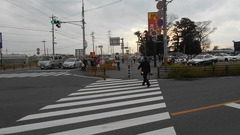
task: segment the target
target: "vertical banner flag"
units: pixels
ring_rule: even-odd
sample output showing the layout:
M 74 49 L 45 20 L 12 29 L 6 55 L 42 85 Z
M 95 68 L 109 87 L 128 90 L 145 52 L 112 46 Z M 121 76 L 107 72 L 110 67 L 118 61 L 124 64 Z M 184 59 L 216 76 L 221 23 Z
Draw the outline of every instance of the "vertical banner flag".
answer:
M 0 33 L 0 50 L 2 47 L 2 33 Z
M 161 34 L 161 27 L 159 27 L 157 21 L 158 23 L 158 17 L 157 12 L 149 12 L 148 15 L 148 28 L 149 36 L 160 36 Z

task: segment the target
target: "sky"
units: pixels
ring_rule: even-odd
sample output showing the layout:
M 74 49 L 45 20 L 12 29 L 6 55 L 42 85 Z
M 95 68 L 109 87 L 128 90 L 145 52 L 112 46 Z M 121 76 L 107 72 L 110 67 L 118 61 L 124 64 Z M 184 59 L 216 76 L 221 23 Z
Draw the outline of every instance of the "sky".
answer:
M 3 46 L 2 50 L 3 54 L 23 54 L 32 55 L 37 54 L 37 48 L 40 48 L 40 55 L 44 54 L 44 43 L 41 41 L 46 41 L 45 44 L 46 53 L 52 54 L 53 50 L 52 39 L 52 32 L 51 18 L 53 15 L 63 22 L 78 21 L 82 21 L 82 0 L 0 0 L 0 7 L 1 11 L 0 16 L 0 31 L 2 34 Z M 124 39 L 124 45 L 129 47 L 131 53 L 137 52 L 137 38 L 134 32 L 147 30 L 148 27 L 147 12 L 155 12 L 159 11 L 156 7 L 157 2 L 154 0 L 84 0 L 85 16 L 85 29 L 87 45 L 86 54 L 88 54 L 94 49 L 99 54 L 101 49 L 96 46 L 103 45 L 103 53 L 106 54 L 112 52 L 121 52 L 120 46 L 113 47 L 109 47 L 109 36 L 114 37 L 119 37 Z M 239 9 L 240 1 L 234 0 L 174 0 L 168 4 L 168 15 L 173 14 L 179 18 L 175 21 L 178 21 L 185 16 L 195 22 L 208 21 L 212 21 L 210 27 L 217 27 L 216 31 L 209 36 L 212 42 L 211 47 L 218 46 L 221 48 L 233 48 L 233 41 L 240 41 L 239 32 L 240 34 L 240 16 L 239 18 L 240 7 Z M 83 34 L 81 22 L 75 22 L 73 23 L 62 23 L 60 28 L 55 27 L 55 53 L 62 54 L 74 54 L 76 49 L 83 49 Z M 94 32 L 94 48 L 93 46 L 91 32 Z

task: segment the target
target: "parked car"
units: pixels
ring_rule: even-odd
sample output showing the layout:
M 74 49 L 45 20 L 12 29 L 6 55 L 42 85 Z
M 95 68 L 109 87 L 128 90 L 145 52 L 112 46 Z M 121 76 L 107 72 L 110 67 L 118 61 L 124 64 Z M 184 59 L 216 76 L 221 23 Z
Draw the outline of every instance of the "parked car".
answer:
M 56 67 L 61 68 L 62 66 L 63 60 L 62 56 L 56 55 L 52 56 L 54 55 L 50 56 L 44 56 L 40 57 L 40 59 L 38 61 L 38 67 L 42 68 L 40 69 L 44 69 L 51 68 L 52 69 Z
M 187 65 L 192 66 L 197 66 L 204 65 L 202 66 L 209 65 L 213 65 L 218 61 L 217 58 L 211 55 L 207 54 L 208 55 L 198 55 L 194 57 L 195 58 L 189 60 L 187 63 Z
M 213 56 L 217 57 L 218 61 L 227 61 L 225 62 L 232 61 L 236 61 L 237 59 L 237 57 L 236 56 L 232 56 L 226 53 L 218 53 Z
M 240 61 L 240 53 L 237 55 L 236 56 L 237 60 Z
M 62 65 L 62 66 L 64 69 L 67 68 L 79 68 L 83 66 L 83 65 L 82 61 L 77 58 L 70 58 L 65 61 L 64 62 Z

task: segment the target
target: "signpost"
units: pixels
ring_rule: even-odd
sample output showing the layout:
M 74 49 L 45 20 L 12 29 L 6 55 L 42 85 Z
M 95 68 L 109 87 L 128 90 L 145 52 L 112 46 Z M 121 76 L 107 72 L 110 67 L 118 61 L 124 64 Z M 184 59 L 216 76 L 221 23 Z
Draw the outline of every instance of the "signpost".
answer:
M 100 48 L 101 52 L 101 64 L 103 64 L 103 56 L 102 51 L 103 45 L 99 45 L 98 47 Z
M 37 50 L 37 53 L 39 56 L 40 52 L 40 48 L 35 49 Z
M 0 33 L 0 50 L 1 62 L 1 67 L 2 65 L 2 61 L 3 63 L 2 56 L 2 33 Z
M 0 49 L 2 49 L 2 33 L 0 33 Z
M 75 49 L 75 57 L 80 58 L 82 56 L 83 58 L 83 53 L 84 55 L 83 50 L 84 49 Z

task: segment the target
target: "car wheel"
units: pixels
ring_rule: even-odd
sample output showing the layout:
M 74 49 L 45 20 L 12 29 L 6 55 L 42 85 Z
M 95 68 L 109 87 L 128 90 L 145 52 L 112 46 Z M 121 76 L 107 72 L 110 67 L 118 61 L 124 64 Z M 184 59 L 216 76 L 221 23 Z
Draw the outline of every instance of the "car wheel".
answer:
M 62 64 L 60 62 L 58 66 L 60 69 L 62 66 Z
M 52 69 L 54 69 L 54 65 L 52 63 L 51 68 Z
M 230 61 L 226 58 L 225 61 L 226 62 Z

